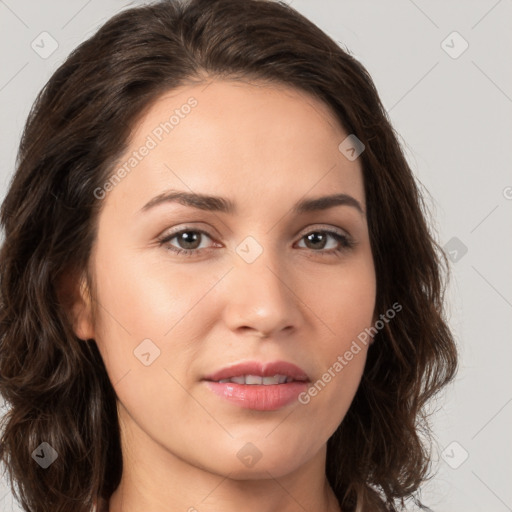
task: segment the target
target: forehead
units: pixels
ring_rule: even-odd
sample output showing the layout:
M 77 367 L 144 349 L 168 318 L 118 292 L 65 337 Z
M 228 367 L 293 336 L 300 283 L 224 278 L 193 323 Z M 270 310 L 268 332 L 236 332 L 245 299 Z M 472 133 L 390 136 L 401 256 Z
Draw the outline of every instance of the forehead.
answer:
M 287 195 L 296 196 L 341 192 L 353 194 L 361 203 L 365 201 L 360 160 L 350 161 L 340 151 L 338 146 L 348 135 L 332 111 L 324 102 L 301 90 L 281 85 L 241 82 L 233 80 L 214 80 L 206 83 L 184 86 L 164 93 L 148 107 L 134 128 L 128 150 L 118 164 L 118 168 L 132 158 L 133 167 L 125 165 L 130 174 L 115 188 L 125 196 L 133 193 L 146 199 L 169 188 L 235 197 L 240 196 L 245 203 L 266 197 L 271 201 L 285 201 Z

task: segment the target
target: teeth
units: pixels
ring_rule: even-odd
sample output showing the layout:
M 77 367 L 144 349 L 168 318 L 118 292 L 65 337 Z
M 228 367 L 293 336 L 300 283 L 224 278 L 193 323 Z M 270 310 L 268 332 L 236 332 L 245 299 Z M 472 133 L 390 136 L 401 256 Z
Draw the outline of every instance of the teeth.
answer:
M 273 385 L 282 384 L 293 381 L 292 377 L 288 377 L 283 375 L 277 375 L 264 377 L 253 375 L 245 375 L 241 376 L 238 376 L 227 379 L 222 379 L 217 382 L 224 383 L 228 383 L 228 382 L 240 384 L 251 385 Z
M 250 385 L 259 385 L 263 384 L 263 377 L 259 376 L 250 375 L 246 375 L 245 378 L 245 384 Z

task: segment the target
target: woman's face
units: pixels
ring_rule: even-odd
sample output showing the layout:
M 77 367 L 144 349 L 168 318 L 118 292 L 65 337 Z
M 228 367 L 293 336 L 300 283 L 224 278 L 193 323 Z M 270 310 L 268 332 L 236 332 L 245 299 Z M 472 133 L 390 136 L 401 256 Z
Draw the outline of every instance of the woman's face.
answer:
M 179 459 L 196 467 L 238 479 L 286 475 L 324 454 L 326 442 L 342 421 L 358 387 L 366 359 L 367 345 L 358 342 L 359 351 L 349 359 L 345 356 L 364 329 L 371 326 L 375 307 L 376 283 L 368 232 L 362 170 L 359 159 L 347 158 L 338 147 L 347 137 L 325 104 L 295 89 L 224 80 L 171 90 L 154 103 L 135 128 L 129 149 L 116 166 L 117 177 L 95 193 L 103 203 L 91 259 L 92 276 L 96 286 L 93 304 L 96 313 L 94 324 L 85 317 L 78 325 L 79 336 L 95 338 L 118 397 L 121 424 L 134 453 L 144 450 L 146 464 Z M 195 199 L 187 204 L 164 197 L 175 192 L 225 198 L 215 200 Z M 301 203 L 340 193 L 340 201 L 297 209 Z M 218 371 L 243 363 L 253 364 L 222 373 Z M 243 375 L 235 381 L 211 382 Z M 307 392 L 317 382 L 317 392 Z M 291 377 L 294 382 L 277 383 Z

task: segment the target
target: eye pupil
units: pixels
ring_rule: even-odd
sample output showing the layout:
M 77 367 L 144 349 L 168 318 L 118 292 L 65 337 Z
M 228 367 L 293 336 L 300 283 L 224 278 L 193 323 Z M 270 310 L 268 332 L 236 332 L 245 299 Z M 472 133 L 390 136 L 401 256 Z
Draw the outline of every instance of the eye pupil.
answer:
M 323 248 L 325 244 L 326 235 L 322 233 L 316 232 L 310 234 L 306 237 L 308 241 L 313 241 L 313 248 Z M 320 247 L 316 246 L 315 245 L 315 241 L 317 241 L 320 240 Z
M 182 232 L 179 236 L 178 234 L 178 239 L 185 242 L 185 249 L 194 249 L 198 247 L 197 241 L 199 240 L 200 234 L 196 232 L 192 231 L 188 231 L 186 232 Z M 191 248 L 186 244 L 192 244 Z

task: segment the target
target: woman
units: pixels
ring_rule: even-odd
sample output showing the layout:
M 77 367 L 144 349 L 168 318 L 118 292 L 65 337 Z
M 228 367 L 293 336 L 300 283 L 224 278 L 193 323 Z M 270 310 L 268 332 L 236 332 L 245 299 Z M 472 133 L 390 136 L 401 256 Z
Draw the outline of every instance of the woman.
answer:
M 1 252 L 0 391 L 10 408 L 3 420 L 0 457 L 19 488 L 19 500 L 26 511 L 148 510 L 347 511 L 401 510 L 410 498 L 422 506 L 417 494 L 430 469 L 424 406 L 456 374 L 456 347 L 443 313 L 442 254 L 428 227 L 420 193 L 367 70 L 319 29 L 287 5 L 261 0 L 196 0 L 185 4 L 169 0 L 119 13 L 72 53 L 43 89 L 29 117 L 20 146 L 16 172 L 0 212 L 5 238 Z

